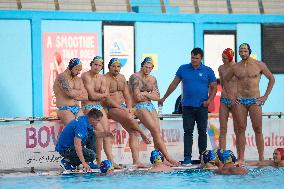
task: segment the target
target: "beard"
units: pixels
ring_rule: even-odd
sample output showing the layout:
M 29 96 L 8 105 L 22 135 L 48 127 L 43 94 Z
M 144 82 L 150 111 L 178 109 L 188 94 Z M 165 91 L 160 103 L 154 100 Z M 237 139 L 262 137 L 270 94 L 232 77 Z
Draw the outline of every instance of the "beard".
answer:
M 71 70 L 71 74 L 70 74 L 72 78 L 76 77 L 78 75 L 74 74 Z

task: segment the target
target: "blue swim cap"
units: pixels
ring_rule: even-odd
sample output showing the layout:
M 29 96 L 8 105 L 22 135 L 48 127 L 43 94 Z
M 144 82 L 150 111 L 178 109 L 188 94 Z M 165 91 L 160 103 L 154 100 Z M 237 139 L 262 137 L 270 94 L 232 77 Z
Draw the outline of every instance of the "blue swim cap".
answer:
M 205 164 L 209 162 L 210 163 L 215 163 L 217 159 L 216 155 L 214 151 L 215 150 L 206 150 L 202 153 L 202 157 Z
M 119 63 L 120 65 L 120 62 L 118 58 L 113 58 L 109 61 L 108 66 L 109 69 L 110 67 L 113 63 Z
M 151 63 L 154 67 L 154 65 L 153 61 L 151 57 L 148 57 L 144 58 L 144 59 L 142 63 L 141 62 L 141 67 L 143 67 L 145 63 Z
M 95 56 L 92 61 L 95 62 L 93 61 L 97 60 L 103 63 L 104 62 L 102 57 L 100 56 Z
M 152 164 L 161 163 L 164 161 L 164 157 L 160 151 L 156 149 L 151 152 L 150 161 Z
M 81 62 L 79 58 L 72 58 L 69 62 L 68 66 L 69 70 L 71 70 L 76 66 L 80 64 L 81 64 Z
M 223 150 L 224 151 L 220 154 L 219 158 L 220 160 L 223 164 L 234 163 L 235 163 L 237 159 L 236 158 L 232 151 L 230 150 Z
M 220 160 L 218 161 L 221 161 L 220 157 L 224 150 L 220 148 L 214 150 L 216 155 L 218 156 L 216 157 Z
M 144 58 L 143 62 L 148 63 L 152 63 L 153 65 L 153 61 L 151 57 L 148 57 Z
M 114 169 L 112 165 L 112 162 L 109 160 L 105 160 L 101 162 L 100 167 L 100 171 L 103 173 L 108 173 L 106 172 L 110 171 Z

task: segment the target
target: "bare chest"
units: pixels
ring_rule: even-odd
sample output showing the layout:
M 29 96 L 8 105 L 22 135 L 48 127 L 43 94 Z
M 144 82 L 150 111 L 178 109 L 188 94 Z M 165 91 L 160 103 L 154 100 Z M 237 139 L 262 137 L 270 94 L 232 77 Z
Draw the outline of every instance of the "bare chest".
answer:
M 101 90 L 103 86 L 103 82 L 101 78 L 96 77 L 92 78 L 91 82 L 92 86 L 92 87 L 96 92 L 101 91 Z
M 125 83 L 125 82 L 119 79 L 111 79 L 109 89 L 111 94 L 112 93 L 119 91 L 123 91 L 124 89 L 126 84 Z
M 259 70 L 258 66 L 254 65 L 242 65 L 238 68 L 240 69 L 237 69 L 236 73 L 236 77 L 240 80 L 254 79 L 258 79 L 260 76 L 260 68 Z
M 81 83 L 79 79 L 77 78 L 75 79 L 73 79 L 69 80 L 71 79 L 68 80 L 69 86 L 73 89 L 80 89 L 81 87 Z
M 154 85 L 152 80 L 150 79 L 140 79 L 139 84 L 140 91 L 144 91 L 151 92 L 153 89 Z

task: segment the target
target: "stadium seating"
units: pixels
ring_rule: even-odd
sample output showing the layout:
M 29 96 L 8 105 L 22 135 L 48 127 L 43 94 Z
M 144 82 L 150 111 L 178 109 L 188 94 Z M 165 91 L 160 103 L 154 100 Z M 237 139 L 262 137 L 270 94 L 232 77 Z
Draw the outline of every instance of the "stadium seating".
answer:
M 264 11 L 265 14 L 284 14 L 284 1 L 282 0 L 262 0 Z
M 231 1 L 232 11 L 233 14 L 259 14 L 260 12 L 258 1 L 259 0 L 229 0 Z
M 40 0 L 36 1 L 30 0 L 21 0 L 22 9 L 25 10 L 55 10 L 55 7 L 54 0 Z
M 160 14 L 164 13 L 169 14 L 195 14 L 193 13 L 210 14 L 284 14 L 284 0 L 212 0 L 0 0 L 0 10 L 47 10 L 93 12 L 119 12 L 142 13 L 155 13 Z
M 200 13 L 204 13 L 221 14 L 226 14 L 228 13 L 227 2 L 226 0 L 213 0 L 215 1 L 209 0 L 198 0 L 199 12 Z

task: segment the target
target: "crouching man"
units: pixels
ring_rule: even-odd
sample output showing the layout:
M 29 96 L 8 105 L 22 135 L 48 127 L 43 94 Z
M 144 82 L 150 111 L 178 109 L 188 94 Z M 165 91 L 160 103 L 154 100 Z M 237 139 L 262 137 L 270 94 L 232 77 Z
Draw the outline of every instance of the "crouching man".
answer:
M 57 143 L 55 150 L 60 153 L 63 158 L 61 161 L 62 166 L 65 170 L 69 170 L 71 171 L 75 169 L 78 165 L 82 164 L 83 168 L 83 171 L 89 172 L 93 169 L 99 168 L 93 162 L 95 159 L 96 154 L 94 150 L 93 151 L 95 144 L 96 138 L 94 133 L 94 129 L 101 120 L 103 115 L 102 112 L 96 109 L 91 109 L 88 114 L 84 116 L 80 116 L 76 119 L 71 120 L 66 126 L 61 133 Z M 101 133 L 104 137 L 108 137 L 108 134 L 109 133 Z

